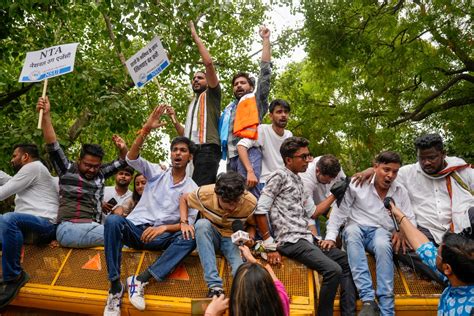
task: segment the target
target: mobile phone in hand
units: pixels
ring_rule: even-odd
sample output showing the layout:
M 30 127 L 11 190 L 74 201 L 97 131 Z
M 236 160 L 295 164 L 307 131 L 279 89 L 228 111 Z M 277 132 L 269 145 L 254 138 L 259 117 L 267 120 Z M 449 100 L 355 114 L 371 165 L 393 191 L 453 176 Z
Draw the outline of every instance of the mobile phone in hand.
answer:
M 116 198 L 112 198 L 108 201 L 106 202 L 113 207 L 116 206 L 118 202 L 114 199 Z

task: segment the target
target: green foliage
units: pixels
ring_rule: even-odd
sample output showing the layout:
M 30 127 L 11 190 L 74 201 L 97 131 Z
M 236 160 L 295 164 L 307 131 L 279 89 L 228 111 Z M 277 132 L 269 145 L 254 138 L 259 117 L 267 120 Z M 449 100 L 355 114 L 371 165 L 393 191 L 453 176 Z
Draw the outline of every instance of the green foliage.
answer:
M 415 157 L 412 142 L 417 135 L 424 132 L 440 132 L 448 142 L 450 153 L 470 159 L 474 159 L 474 150 L 470 143 L 474 136 L 474 85 L 474 59 L 472 53 L 472 8 L 467 1 L 432 1 L 427 4 L 420 1 L 381 2 L 377 1 L 304 1 L 300 9 L 306 17 L 304 35 L 308 57 L 304 62 L 290 65 L 277 82 L 276 95 L 289 100 L 293 106 L 293 121 L 289 124 L 295 135 L 303 135 L 311 140 L 313 154 L 333 153 L 341 157 L 349 174 L 369 165 L 378 151 L 390 149 L 400 151 L 406 162 L 413 162 Z
M 151 110 L 157 103 L 166 102 L 174 106 L 182 122 L 192 94 L 189 84 L 193 71 L 203 68 L 198 51 L 189 32 L 188 21 L 193 20 L 201 37 L 216 61 L 218 74 L 223 84 L 223 105 L 230 100 L 231 92 L 228 82 L 233 74 L 238 71 L 257 72 L 257 64 L 249 59 L 251 45 L 256 39 L 256 30 L 266 17 L 265 13 L 268 7 L 259 2 L 237 1 L 163 1 L 115 2 L 109 1 L 85 2 L 49 1 L 34 0 L 30 1 L 12 1 L 0 10 L 0 21 L 2 25 L 0 32 L 0 117 L 0 170 L 7 170 L 13 144 L 20 142 L 32 142 L 43 144 L 41 131 L 36 129 L 37 117 L 35 106 L 42 89 L 41 84 L 34 84 L 26 91 L 30 85 L 17 82 L 27 52 L 63 43 L 79 42 L 74 73 L 50 79 L 48 83 L 48 94 L 51 101 L 54 127 L 62 145 L 71 159 L 77 157 L 81 143 L 100 143 L 106 150 L 106 159 L 113 159 L 116 153 L 111 141 L 112 134 L 120 134 L 130 145 Z M 154 82 L 139 90 L 134 88 L 128 75 L 118 56 L 130 57 L 155 36 L 160 36 L 172 64 L 159 77 L 162 95 Z M 160 149 L 163 137 L 155 136 L 149 139 L 143 153 L 146 158 L 157 161 L 165 158 L 165 152 Z M 164 132 L 174 137 L 175 131 L 169 123 Z M 110 20 L 110 31 L 106 20 Z

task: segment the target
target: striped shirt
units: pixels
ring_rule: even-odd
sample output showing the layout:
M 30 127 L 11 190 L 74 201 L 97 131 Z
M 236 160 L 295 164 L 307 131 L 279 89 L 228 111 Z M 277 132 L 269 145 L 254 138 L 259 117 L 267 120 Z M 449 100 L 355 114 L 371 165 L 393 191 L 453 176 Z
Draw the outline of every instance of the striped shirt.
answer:
M 116 171 L 127 163 L 123 160 L 116 160 L 110 163 L 101 165 L 100 169 L 95 178 L 91 180 L 87 179 L 80 174 L 77 163 L 69 161 L 58 142 L 54 142 L 46 145 L 46 150 L 49 154 L 50 159 L 59 178 L 59 201 L 58 222 L 66 221 L 83 223 L 94 222 L 100 223 L 102 214 L 101 209 L 101 202 L 103 198 L 104 187 L 104 183 L 106 179 L 116 173 Z
M 250 193 L 246 191 L 244 193 L 241 197 L 237 208 L 231 213 L 224 211 L 219 205 L 216 193 L 214 192 L 215 184 L 202 186 L 188 195 L 188 206 L 197 210 L 201 213 L 202 217 L 208 219 L 212 224 L 220 233 L 224 237 L 229 237 L 233 234 L 232 227 L 233 220 L 241 220 L 246 225 L 255 226 L 255 220 L 253 215 L 256 204 L 256 198 Z

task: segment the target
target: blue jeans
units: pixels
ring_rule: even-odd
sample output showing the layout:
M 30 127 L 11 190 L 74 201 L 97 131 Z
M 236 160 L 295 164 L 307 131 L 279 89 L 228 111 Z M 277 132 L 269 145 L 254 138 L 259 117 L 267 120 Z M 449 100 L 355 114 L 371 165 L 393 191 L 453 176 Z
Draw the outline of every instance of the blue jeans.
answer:
M 99 223 L 94 222 L 88 223 L 74 223 L 65 221 L 58 225 L 56 237 L 61 246 L 65 247 L 76 248 L 84 248 L 100 246 L 104 246 L 104 226 Z
M 258 181 L 260 179 L 262 167 L 262 153 L 260 147 L 252 147 L 248 149 L 248 157 L 254 171 L 254 173 Z M 242 175 L 247 180 L 247 172 L 244 166 L 240 160 L 238 156 L 230 159 L 227 167 L 227 171 L 235 171 Z M 248 191 L 252 193 L 258 200 L 261 194 L 261 186 L 258 186 L 258 182 L 257 185 Z
M 238 268 L 243 262 L 241 257 L 239 248 L 233 244 L 230 237 L 223 237 L 215 227 L 214 227 L 209 220 L 202 218 L 195 223 L 195 235 L 200 261 L 204 271 L 204 278 L 209 288 L 214 287 L 222 287 L 223 283 L 218 273 L 216 259 L 216 250 L 218 249 L 222 252 L 226 259 L 230 263 L 232 270 L 232 274 L 234 277 Z
M 135 249 L 156 250 L 165 250 L 161 255 L 148 269 L 151 275 L 158 281 L 163 281 L 178 265 L 181 261 L 195 249 L 196 245 L 194 240 L 187 240 L 182 237 L 181 231 L 170 233 L 166 232 L 158 236 L 149 243 L 143 243 L 140 239 L 144 230 L 151 226 L 145 225 L 136 226 L 132 222 L 121 216 L 113 214 L 107 217 L 105 224 L 105 251 L 109 280 L 114 281 L 120 278 L 120 272 L 122 249 L 123 244 Z
M 372 285 L 372 281 L 365 252 L 365 249 L 375 255 L 376 264 L 377 296 L 382 315 L 394 315 L 394 267 L 391 240 L 391 233 L 383 228 L 368 227 L 355 224 L 351 224 L 344 229 L 343 235 L 354 282 L 359 292 L 359 297 L 363 301 L 375 300 L 375 293 Z
M 56 225 L 51 223 L 46 219 L 34 215 L 11 212 L 3 215 L 0 219 L 0 231 L 2 232 L 3 244 L 2 261 L 3 277 L 4 281 L 9 281 L 14 279 L 21 273 L 22 269 L 20 263 L 21 250 L 24 239 L 23 234 L 32 232 L 36 233 L 37 238 L 36 243 L 47 243 L 55 239 Z

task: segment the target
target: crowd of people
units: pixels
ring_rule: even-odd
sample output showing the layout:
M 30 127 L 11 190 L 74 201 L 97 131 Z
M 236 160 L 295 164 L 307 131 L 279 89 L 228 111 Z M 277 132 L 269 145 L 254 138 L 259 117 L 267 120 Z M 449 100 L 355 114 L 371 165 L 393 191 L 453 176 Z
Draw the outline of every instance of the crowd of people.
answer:
M 59 144 L 52 123 L 49 97 L 38 99 L 37 110 L 43 110 L 42 124 L 45 147 L 57 178 L 41 163 L 39 149 L 35 144 L 19 144 L 14 147 L 11 163 L 16 173 L 12 177 L 0 171 L 0 201 L 16 194 L 14 211 L 0 216 L 0 231 L 3 253 L 2 257 L 3 285 L 0 295 L 0 308 L 9 304 L 30 277 L 20 264 L 21 247 L 27 235 L 34 233 L 36 242 L 48 243 L 54 239 L 63 247 L 79 248 L 104 246 L 110 287 L 104 315 L 119 315 L 123 295 L 126 290 L 130 301 L 138 310 L 146 310 L 145 289 L 149 282 L 162 282 L 196 247 L 203 269 L 209 297 L 213 299 L 205 315 L 221 315 L 228 308 L 231 315 L 289 315 L 289 298 L 282 283 L 276 277 L 270 265 L 281 264 L 283 256 L 300 262 L 323 276 L 317 309 L 317 315 L 332 315 L 335 296 L 340 286 L 341 315 L 355 315 L 357 297 L 362 301 L 361 315 L 394 315 L 394 258 L 407 263 L 421 273 L 445 287 L 439 303 L 439 315 L 470 315 L 474 310 L 474 246 L 473 235 L 474 213 L 474 170 L 460 158 L 446 156 L 442 138 L 437 134 L 422 135 L 415 140 L 417 163 L 403 165 L 399 153 L 384 150 L 376 157 L 372 168 L 357 173 L 350 179 L 345 175 L 337 158 L 329 154 L 313 158 L 309 150 L 309 141 L 286 129 L 291 109 L 285 100 L 268 101 L 271 84 L 270 30 L 262 26 L 259 31 L 263 46 L 258 81 L 246 73 L 238 73 L 232 78 L 233 100 L 221 111 L 221 88 L 211 56 L 190 22 L 191 35 L 201 55 L 206 70 L 195 72 L 192 81 L 194 97 L 189 105 L 184 127 L 179 121 L 173 108 L 168 105 L 158 105 L 143 125 L 130 148 L 117 134 L 112 138 L 118 151 L 118 159 L 103 163 L 104 151 L 99 144 L 84 144 L 76 161 L 70 160 Z M 148 161 L 140 156 L 140 150 L 151 132 L 163 126 L 162 116 L 170 116 L 179 136 L 172 139 L 170 147 L 170 168 Z M 163 251 L 156 261 L 140 274 L 129 276 L 123 284 L 120 278 L 122 251 L 124 245 L 132 248 Z M 225 257 L 232 270 L 233 282 L 229 300 L 225 295 L 216 260 L 217 250 Z M 244 245 L 232 242 L 235 223 L 239 223 L 249 235 Z M 260 265 L 249 251 L 257 242 L 266 252 L 266 264 Z M 375 255 L 377 287 L 373 286 L 365 251 Z M 227 172 L 217 175 L 220 159 L 227 160 Z M 115 186 L 105 187 L 105 180 L 115 175 Z M 320 219 L 327 217 L 326 233 L 322 234 Z M 272 124 L 260 124 L 267 113 Z M 128 189 L 133 180 L 133 192 Z

